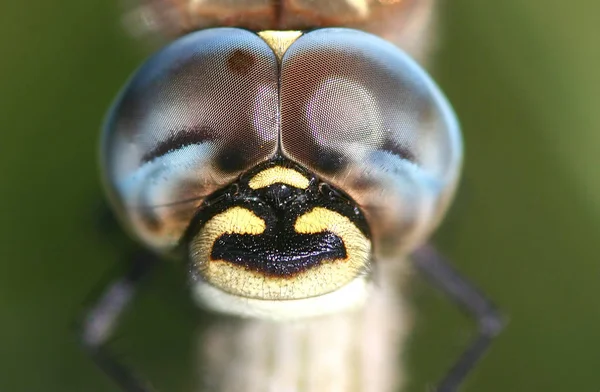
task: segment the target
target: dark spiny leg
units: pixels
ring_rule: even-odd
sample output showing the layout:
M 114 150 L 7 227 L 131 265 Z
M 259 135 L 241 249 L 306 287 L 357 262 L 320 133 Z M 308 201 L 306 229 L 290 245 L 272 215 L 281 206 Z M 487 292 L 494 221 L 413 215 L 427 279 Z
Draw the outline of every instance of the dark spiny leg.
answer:
M 86 312 L 79 323 L 81 344 L 100 368 L 127 392 L 149 392 L 153 389 L 144 381 L 135 377 L 131 370 L 117 360 L 108 350 L 106 346 L 118 324 L 120 317 L 133 298 L 138 284 L 156 262 L 154 256 L 144 253 L 135 255 L 128 271 L 122 276 L 109 283 L 103 290 L 100 295 Z
M 460 275 L 449 263 L 449 262 L 430 245 L 426 245 L 417 250 L 412 257 L 413 261 L 420 272 L 424 274 L 431 282 L 476 319 L 478 326 L 478 335 L 462 354 L 436 389 L 437 392 L 453 392 L 457 390 L 469 372 L 483 356 L 489 347 L 492 340 L 500 333 L 504 326 L 503 319 L 490 301 L 465 278 Z

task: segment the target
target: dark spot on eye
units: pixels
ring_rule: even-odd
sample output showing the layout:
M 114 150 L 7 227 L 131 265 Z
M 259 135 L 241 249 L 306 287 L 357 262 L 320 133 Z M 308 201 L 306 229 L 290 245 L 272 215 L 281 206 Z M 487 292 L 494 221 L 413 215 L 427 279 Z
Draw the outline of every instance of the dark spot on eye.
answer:
M 151 161 L 156 158 L 190 145 L 196 144 L 200 144 L 204 142 L 214 140 L 216 136 L 216 132 L 211 128 L 203 126 L 203 127 L 180 130 L 181 131 L 171 131 L 168 137 L 144 155 L 142 158 L 143 163 Z
M 227 64 L 229 69 L 236 74 L 241 75 L 246 75 L 254 65 L 256 61 L 255 57 L 245 50 L 237 49 L 228 57 Z
M 162 224 L 157 215 L 151 209 L 145 210 L 147 209 L 141 211 L 140 217 L 147 230 L 153 233 L 158 233 L 162 228 Z
M 334 174 L 340 171 L 345 167 L 347 163 L 347 159 L 343 155 L 336 151 L 330 150 L 325 151 L 321 151 L 314 156 L 315 161 L 314 166 L 319 168 L 323 172 L 327 174 Z
M 228 146 L 215 158 L 215 162 L 219 169 L 225 172 L 235 172 L 244 169 L 246 162 L 245 156 L 247 156 L 248 152 L 239 147 Z
M 389 139 L 387 139 L 381 148 L 381 150 L 387 151 L 401 158 L 414 163 L 417 163 L 417 158 L 413 152 L 407 147 L 399 144 Z

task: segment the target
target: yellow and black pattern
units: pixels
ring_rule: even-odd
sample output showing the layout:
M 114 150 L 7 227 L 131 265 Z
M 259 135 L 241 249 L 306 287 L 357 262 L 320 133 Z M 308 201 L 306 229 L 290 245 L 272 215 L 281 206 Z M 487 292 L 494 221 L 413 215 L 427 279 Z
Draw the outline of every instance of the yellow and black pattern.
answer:
M 207 200 L 190 231 L 190 254 L 194 270 L 198 277 L 228 293 L 244 297 L 269 300 L 298 299 L 322 295 L 336 290 L 366 273 L 371 259 L 371 242 L 367 224 L 360 210 L 350 198 L 299 167 L 283 160 L 275 160 L 260 166 L 243 176 L 236 182 Z
M 268 187 L 268 186 L 280 183 L 300 189 L 306 189 L 309 185 L 309 179 L 296 170 L 291 168 L 277 165 L 277 166 L 270 167 L 259 172 L 249 180 L 248 185 L 251 189 L 255 190 Z

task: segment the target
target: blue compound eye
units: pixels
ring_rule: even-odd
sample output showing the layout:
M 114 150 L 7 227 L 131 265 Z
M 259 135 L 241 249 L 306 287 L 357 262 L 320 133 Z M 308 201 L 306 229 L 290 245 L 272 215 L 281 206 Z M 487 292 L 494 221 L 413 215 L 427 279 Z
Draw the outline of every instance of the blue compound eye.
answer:
M 280 78 L 281 124 L 281 148 L 284 155 L 299 163 L 349 194 L 364 210 L 370 223 L 378 250 L 387 254 L 409 249 L 429 234 L 444 213 L 452 195 L 460 170 L 462 155 L 460 130 L 454 114 L 443 94 L 422 68 L 399 49 L 378 37 L 355 30 L 334 28 L 317 30 L 304 35 L 291 45 L 283 57 Z
M 105 177 L 113 200 L 125 221 L 134 233 L 153 249 L 166 252 L 177 244 L 204 197 L 231 182 L 244 171 L 273 156 L 277 151 L 278 128 L 278 64 L 272 49 L 256 34 L 241 29 L 217 28 L 191 34 L 176 41 L 154 56 L 137 71 L 123 90 L 115 103 L 105 126 L 102 153 Z

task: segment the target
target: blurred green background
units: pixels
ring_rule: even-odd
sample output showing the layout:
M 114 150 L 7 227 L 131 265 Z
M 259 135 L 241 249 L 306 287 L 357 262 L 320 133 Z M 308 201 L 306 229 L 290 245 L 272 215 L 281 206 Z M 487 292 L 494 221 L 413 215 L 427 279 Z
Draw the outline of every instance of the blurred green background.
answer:
M 598 252 L 600 225 L 600 1 L 586 0 L 566 2 L 539 0 L 475 1 L 453 0 L 445 3 L 435 74 L 460 116 L 466 143 L 466 165 L 460 196 L 436 240 L 463 273 L 471 278 L 495 300 L 510 318 L 509 327 L 468 380 L 464 391 L 597 391 L 600 387 L 600 259 Z M 0 197 L 1 236 L 0 257 L 0 391 L 112 391 L 117 389 L 78 349 L 70 324 L 80 310 L 85 297 L 119 261 L 121 237 L 101 238 L 96 227 L 95 211 L 101 197 L 95 154 L 99 125 L 110 100 L 146 53 L 120 29 L 117 0 L 3 2 L 0 8 L 0 117 L 1 121 L 0 166 L 4 180 Z M 146 285 L 118 337 L 118 349 L 139 353 L 140 367 L 166 391 L 190 391 L 196 312 L 188 297 L 182 268 L 163 264 Z M 473 324 L 432 290 L 417 281 L 414 299 L 419 312 L 407 353 L 410 390 L 422 390 L 422 386 L 439 378 L 474 330 Z

